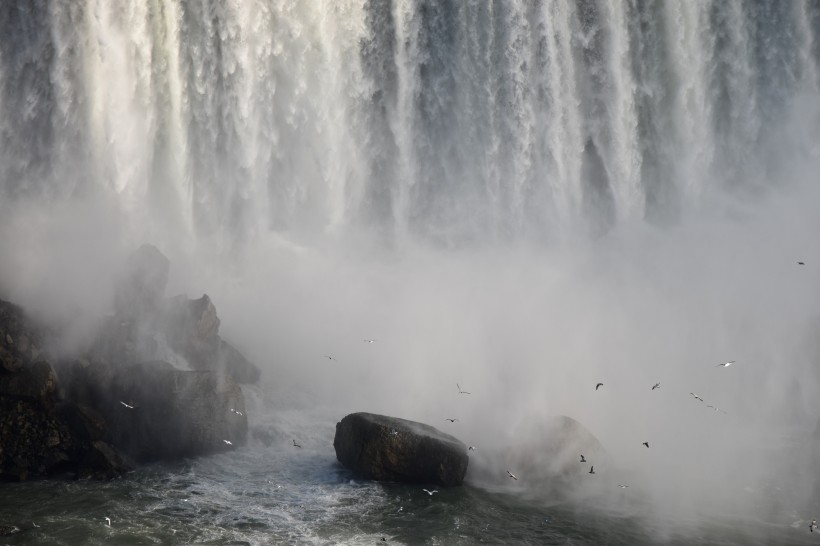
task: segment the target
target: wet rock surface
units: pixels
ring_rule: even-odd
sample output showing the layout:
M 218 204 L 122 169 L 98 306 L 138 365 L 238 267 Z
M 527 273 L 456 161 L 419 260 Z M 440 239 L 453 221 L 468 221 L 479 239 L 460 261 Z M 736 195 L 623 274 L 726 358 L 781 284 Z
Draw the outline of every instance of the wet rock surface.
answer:
M 53 345 L 55 334 L 37 327 L 19 306 L 0 300 L 0 480 L 21 480 L 65 474 L 105 478 L 119 475 L 140 462 L 194 456 L 229 449 L 245 442 L 248 433 L 243 394 L 238 382 L 256 382 L 260 377 L 259 369 L 218 335 L 219 321 L 215 307 L 207 295 L 195 300 L 180 297 L 163 299 L 169 271 L 169 261 L 155 248 L 146 244 L 132 256 L 116 287 L 114 315 L 101 320 L 92 341 L 70 357 L 58 357 L 42 348 Z M 161 360 L 171 359 L 177 366 Z
M 460 485 L 463 481 L 468 465 L 467 446 L 455 438 L 428 425 L 398 418 L 368 413 L 354 413 L 345 417 L 337 424 L 334 442 L 337 458 L 341 463 L 358 475 L 368 479 L 448 486 Z

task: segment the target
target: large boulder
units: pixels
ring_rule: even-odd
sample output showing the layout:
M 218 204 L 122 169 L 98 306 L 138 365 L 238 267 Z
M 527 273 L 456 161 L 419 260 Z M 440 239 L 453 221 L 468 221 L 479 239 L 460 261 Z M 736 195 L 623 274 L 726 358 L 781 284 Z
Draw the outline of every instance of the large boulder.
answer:
M 470 473 L 470 480 L 488 486 L 512 486 L 525 489 L 534 496 L 544 495 L 554 499 L 568 498 L 575 494 L 578 484 L 588 483 L 585 477 L 593 465 L 599 473 L 609 466 L 609 458 L 605 449 L 598 439 L 583 425 L 575 419 L 565 416 L 536 417 L 522 422 L 504 442 L 503 448 L 494 449 L 491 445 L 481 446 L 482 450 L 476 454 Z M 520 479 L 512 481 L 507 474 L 508 469 Z M 581 463 L 581 455 L 585 456 L 586 462 Z
M 455 438 L 428 425 L 398 418 L 368 413 L 356 413 L 345 416 L 336 426 L 334 445 L 338 461 L 361 477 L 382 481 L 394 481 L 449 486 L 460 485 L 463 481 L 468 465 L 467 446 Z

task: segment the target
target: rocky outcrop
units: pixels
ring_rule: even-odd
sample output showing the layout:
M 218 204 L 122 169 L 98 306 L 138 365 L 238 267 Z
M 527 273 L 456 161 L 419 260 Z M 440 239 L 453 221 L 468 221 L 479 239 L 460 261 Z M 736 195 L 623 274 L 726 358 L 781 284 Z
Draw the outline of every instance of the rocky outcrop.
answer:
M 79 476 L 115 477 L 139 462 L 199 455 L 232 448 L 245 442 L 247 430 L 243 393 L 236 381 L 253 382 L 259 379 L 259 370 L 218 335 L 219 322 L 214 305 L 206 295 L 196 301 L 182 297 L 163 300 L 169 269 L 168 260 L 154 247 L 144 246 L 135 253 L 117 286 L 114 315 L 102 320 L 94 340 L 67 359 L 46 355 L 42 348 L 55 340 L 31 323 L 19 307 L 0 300 L 0 479 L 24 479 L 69 473 Z M 179 366 L 160 360 L 167 358 Z
M 346 416 L 336 426 L 334 445 L 338 461 L 358 475 L 369 479 L 449 486 L 460 485 L 463 481 L 468 465 L 467 446 L 457 439 L 428 425 L 403 419 L 367 413 L 355 413 Z
M 111 445 L 131 459 L 138 462 L 185 457 L 222 451 L 245 442 L 247 434 L 247 422 L 242 391 L 238 385 L 228 378 L 221 378 L 214 373 L 180 370 L 165 362 L 155 361 L 131 365 L 115 371 L 103 363 L 86 364 L 82 362 L 72 362 L 65 396 L 93 415 L 105 416 L 102 433 L 96 429 L 89 430 L 89 435 L 108 439 Z M 87 424 L 98 422 L 86 414 L 81 421 Z
M 93 357 L 105 361 L 116 360 L 131 364 L 164 357 L 160 351 L 160 342 L 164 341 L 171 350 L 183 357 L 190 368 L 226 376 L 238 383 L 256 383 L 261 375 L 259 368 L 245 358 L 240 351 L 219 336 L 220 321 L 215 306 L 207 294 L 197 299 L 180 296 L 163 299 L 171 263 L 153 246 L 143 245 L 130 257 L 125 271 L 118 282 L 115 297 L 115 314 L 103 326 L 91 353 Z
M 56 375 L 51 363 L 45 359 L 39 347 L 43 336 L 27 319 L 19 307 L 0 300 L 0 358 L 3 364 L 0 368 L 0 480 L 22 480 L 66 472 L 72 472 L 82 475 L 113 476 L 125 470 L 127 466 L 121 459 L 98 459 L 99 452 L 110 448 L 102 441 L 95 445 L 81 427 L 77 427 L 78 422 L 66 419 L 76 408 L 59 400 Z
M 122 317 L 140 317 L 148 315 L 157 311 L 163 299 L 170 271 L 170 262 L 155 246 L 146 244 L 142 246 L 130 256 L 117 284 L 115 292 L 115 313 Z
M 209 370 L 229 377 L 239 383 L 256 383 L 260 377 L 260 370 L 250 362 L 236 349 L 217 335 L 220 323 L 211 299 L 206 295 L 193 301 L 181 296 L 166 301 L 162 325 L 168 344 L 171 348 L 185 357 L 191 367 L 200 370 Z

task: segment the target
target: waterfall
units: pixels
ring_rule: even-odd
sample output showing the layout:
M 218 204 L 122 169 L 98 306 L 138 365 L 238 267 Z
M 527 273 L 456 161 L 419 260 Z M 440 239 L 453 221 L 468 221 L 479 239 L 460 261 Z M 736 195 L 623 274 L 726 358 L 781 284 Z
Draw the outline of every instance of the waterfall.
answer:
M 6 204 L 22 199 L 55 202 L 103 194 L 132 222 L 153 222 L 193 238 L 215 234 L 228 240 L 247 240 L 261 232 L 324 233 L 353 228 L 375 229 L 391 238 L 417 237 L 434 241 L 552 239 L 579 232 L 598 232 L 623 222 L 670 218 L 720 192 L 745 192 L 769 184 L 765 170 L 780 151 L 774 134 L 800 96 L 817 100 L 820 53 L 820 4 L 813 0 L 606 1 L 602 0 L 218 0 L 135 0 L 123 4 L 102 0 L 9 0 L 0 11 L 0 198 Z

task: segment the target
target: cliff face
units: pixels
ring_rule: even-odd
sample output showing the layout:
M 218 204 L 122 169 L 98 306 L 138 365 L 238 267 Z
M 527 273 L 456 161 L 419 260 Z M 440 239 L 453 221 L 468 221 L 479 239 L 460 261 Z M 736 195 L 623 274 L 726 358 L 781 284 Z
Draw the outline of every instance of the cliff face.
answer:
M 93 438 L 88 432 L 93 426 L 74 405 L 61 400 L 58 394 L 58 382 L 53 366 L 41 349 L 44 336 L 26 317 L 21 308 L 11 303 L 0 300 L 0 479 L 20 480 L 66 472 L 110 476 L 124 471 L 127 467 L 111 448 L 98 438 Z

